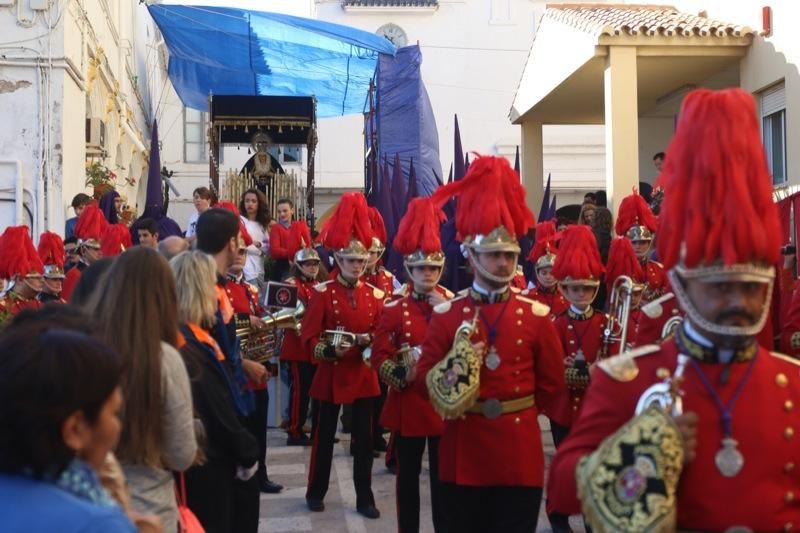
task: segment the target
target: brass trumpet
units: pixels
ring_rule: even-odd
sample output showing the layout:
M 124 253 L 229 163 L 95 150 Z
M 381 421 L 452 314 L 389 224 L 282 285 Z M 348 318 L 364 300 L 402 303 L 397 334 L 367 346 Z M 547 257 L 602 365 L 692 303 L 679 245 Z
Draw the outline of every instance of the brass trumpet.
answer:
M 349 348 L 356 344 L 356 334 L 338 328 L 334 330 L 325 330 L 322 334 L 322 340 L 328 344 L 335 347 L 340 345 L 345 348 Z

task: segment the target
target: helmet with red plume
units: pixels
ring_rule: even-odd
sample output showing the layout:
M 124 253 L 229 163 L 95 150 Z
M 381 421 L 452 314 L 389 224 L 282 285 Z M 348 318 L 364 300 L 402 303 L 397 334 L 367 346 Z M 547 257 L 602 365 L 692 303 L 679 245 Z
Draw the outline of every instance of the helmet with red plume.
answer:
M 746 337 L 755 335 L 763 328 L 770 302 L 775 264 L 778 260 L 781 234 L 777 209 L 772 196 L 772 183 L 766 161 L 754 99 L 750 94 L 740 89 L 716 91 L 698 89 L 688 94 L 682 105 L 676 130 L 658 184 L 665 189 L 660 214 L 660 230 L 657 242 L 659 257 L 668 270 L 674 292 L 691 322 L 704 330 L 721 335 Z M 692 278 L 706 281 L 755 282 L 769 284 L 762 316 L 752 326 L 722 326 L 702 317 L 686 293 L 683 281 Z
M 385 247 L 388 239 L 384 221 L 382 216 L 376 207 L 369 207 L 369 219 L 373 234 L 368 252 L 376 253 L 380 256 L 385 251 Z
M 28 226 L 9 226 L 0 237 L 0 278 L 10 279 L 17 278 L 41 278 L 44 270 L 42 262 L 38 255 L 28 232 Z
M 589 227 L 584 225 L 569 225 L 562 233 L 558 255 L 552 270 L 552 275 L 558 279 L 560 284 L 564 286 L 571 285 L 580 285 L 599 286 L 600 279 L 604 271 L 595 236 Z
M 373 234 L 370 222 L 366 199 L 362 193 L 354 192 L 343 194 L 339 203 L 333 213 L 323 226 L 320 236 L 324 245 L 333 251 L 337 260 L 346 258 L 361 259 L 367 260 L 368 256 L 368 247 L 371 243 Z
M 535 242 L 527 259 L 534 263 L 536 269 L 553 267 L 556 259 L 557 250 L 556 243 L 556 227 L 554 221 L 546 221 L 539 223 L 536 227 Z
M 132 246 L 132 240 L 130 230 L 123 224 L 120 223 L 108 225 L 101 239 L 101 250 L 104 257 L 114 257 L 120 254 Z
M 445 216 L 441 209 L 428 197 L 420 197 L 412 200 L 409 204 L 406 213 L 400 222 L 394 241 L 394 249 L 404 256 L 404 261 L 407 268 L 426 265 L 442 267 L 444 263 L 444 256 L 441 245 L 440 236 L 440 225 L 445 220 Z
M 44 277 L 50 279 L 64 279 L 65 246 L 59 234 L 47 231 L 40 235 L 37 252 L 44 266 Z
M 251 236 L 247 230 L 241 217 L 238 209 L 234 203 L 227 201 L 222 201 L 218 203 L 213 207 L 227 210 L 235 214 L 239 219 L 239 225 L 240 233 L 244 242 L 244 246 L 249 246 L 253 244 L 253 240 Z
M 624 237 L 616 237 L 611 243 L 606 268 L 606 282 L 610 289 L 619 277 L 624 276 L 629 277 L 634 284 L 635 289 L 637 284 L 642 288 L 646 281 L 646 277 L 641 265 L 636 255 L 630 240 Z
M 619 207 L 615 227 L 615 231 L 618 236 L 625 236 L 632 241 L 652 241 L 657 228 L 658 223 L 649 206 L 643 197 L 634 189 L 633 193 L 623 199 Z
M 288 246 L 289 255 L 294 258 L 295 263 L 301 263 L 305 261 L 315 260 L 319 262 L 320 258 L 318 253 L 312 246 L 312 241 L 309 228 L 305 221 L 300 220 L 293 222 L 289 229 Z
M 101 240 L 106 230 L 108 223 L 102 212 L 94 201 L 84 208 L 76 223 L 74 232 L 79 241 L 79 245 L 99 250 L 101 247 Z

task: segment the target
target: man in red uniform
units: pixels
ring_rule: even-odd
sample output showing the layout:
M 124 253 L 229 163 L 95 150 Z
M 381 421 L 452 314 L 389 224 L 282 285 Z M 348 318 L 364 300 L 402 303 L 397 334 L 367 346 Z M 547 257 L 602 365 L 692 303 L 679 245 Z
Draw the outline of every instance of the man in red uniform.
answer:
M 43 304 L 36 298 L 43 286 L 43 266 L 29 235 L 27 226 L 12 226 L 7 228 L 0 237 L 0 278 L 11 280 L 11 285 L 0 298 L 0 329 L 23 309 L 37 309 Z
M 609 300 L 608 306 L 609 322 L 606 357 L 617 355 L 632 348 L 635 344 L 637 333 L 637 327 L 640 322 L 642 296 L 645 288 L 645 275 L 636 255 L 630 240 L 624 237 L 615 237 L 610 244 L 605 278 Z M 624 318 L 623 314 L 627 307 L 627 319 L 623 325 Z M 621 340 L 623 335 L 625 340 L 623 349 Z
M 283 198 L 278 201 L 276 208 L 277 214 L 277 222 L 271 225 L 270 232 L 269 254 L 275 263 L 270 273 L 270 279 L 274 281 L 282 281 L 289 270 L 289 261 L 290 257 L 288 252 L 289 232 L 294 214 L 294 205 L 291 199 Z
M 280 357 L 281 361 L 289 365 L 291 378 L 289 391 L 290 395 L 287 446 L 309 446 L 312 442 L 303 429 L 308 413 L 310 399 L 309 394 L 315 368 L 309 351 L 304 347 L 298 334 L 292 330 L 287 330 L 284 334 Z M 298 221 L 293 223 L 290 229 L 289 250 L 293 259 L 293 265 L 290 270 L 290 276 L 284 281 L 297 287 L 299 301 L 308 308 L 314 286 L 320 281 L 319 277 L 321 261 L 318 252 L 313 248 L 309 229 L 305 221 Z
M 562 292 L 558 288 L 558 281 L 551 273 L 557 256 L 556 237 L 556 229 L 553 221 L 545 221 L 536 226 L 536 241 L 527 259 L 534 264 L 534 270 L 536 278 L 536 287 L 522 291 L 522 295 L 544 304 L 550 308 L 550 314 L 553 319 L 567 310 L 569 304 Z
M 797 467 L 800 457 L 796 431 L 800 424 L 800 366 L 793 359 L 761 348 L 755 339 L 766 322 L 781 234 L 752 95 L 737 88 L 714 92 L 700 88 L 685 97 L 660 183 L 665 189 L 658 246 L 659 256 L 669 270 L 670 284 L 687 317 L 671 339 L 604 361 L 593 375 L 582 414 L 559 449 L 551 467 L 547 494 L 560 513 L 576 513 L 582 510 L 592 526 L 603 531 L 691 530 L 696 531 L 796 531 L 800 525 L 800 509 L 797 498 Z
M 475 278 L 467 294 L 436 306 L 423 345 L 414 386 L 428 391 L 435 408 L 448 415 L 439 448 L 439 476 L 445 491 L 445 514 L 453 521 L 452 530 L 461 533 L 494 531 L 508 533 L 535 531 L 544 481 L 544 455 L 537 415 L 548 408 L 564 385 L 563 353 L 547 307 L 510 290 L 520 248 L 517 240 L 533 224 L 533 216 L 525 204 L 525 193 L 517 175 L 504 158 L 484 156 L 476 159 L 463 179 L 440 188 L 434 195 L 435 203 L 457 195 L 456 229 L 466 248 Z M 449 366 L 461 357 L 468 357 L 468 372 L 461 372 L 462 366 Z
M 438 441 L 443 429 L 443 419 L 436 413 L 425 395 L 417 388 L 409 386 L 432 313 L 433 307 L 448 300 L 438 289 L 437 284 L 441 276 L 444 259 L 439 234 L 442 214 L 429 198 L 416 198 L 410 203 L 407 211 L 400 223 L 394 242 L 395 250 L 404 256 L 404 266 L 413 291 L 409 294 L 386 304 L 375 335 L 372 363 L 383 382 L 390 387 L 380 420 L 381 424 L 393 432 L 393 440 L 397 466 L 396 491 L 398 532 L 418 532 L 420 528 L 419 510 L 420 504 L 419 474 L 427 441 L 430 461 L 431 504 L 435 532 L 445 531 L 445 518 L 438 475 Z
M 369 365 L 364 352 L 370 348 L 375 325 L 382 309 L 385 295 L 380 289 L 372 287 L 361 280 L 368 257 L 368 246 L 372 237 L 366 200 L 361 193 L 345 193 L 335 211 L 323 228 L 321 235 L 324 245 L 333 251 L 340 271 L 336 279 L 316 285 L 302 324 L 301 339 L 307 350 L 313 354 L 318 363 L 311 387 L 311 397 L 319 401 L 313 432 L 313 441 L 306 498 L 309 509 L 316 512 L 324 511 L 323 500 L 328 488 L 338 413 L 342 404 L 352 404 L 352 449 L 354 457 L 354 478 L 357 512 L 372 520 L 379 517 L 371 487 L 371 473 L 373 461 L 372 427 L 374 398 L 380 394 L 377 374 Z
M 387 233 L 383 219 L 376 207 L 370 207 L 369 213 L 370 221 L 373 233 L 373 237 L 369 249 L 369 257 L 364 277 L 366 282 L 384 291 L 387 300 L 391 299 L 394 291 L 394 277 L 392 273 L 386 269 L 380 264 L 380 260 L 385 251 L 387 237 Z
M 44 266 L 44 277 L 42 290 L 37 297 L 43 303 L 53 302 L 60 303 L 67 303 L 61 297 L 61 293 L 63 289 L 63 281 L 65 277 L 64 270 L 64 264 L 66 255 L 63 241 L 59 235 L 52 232 L 46 231 L 40 235 L 37 252 Z
M 663 265 L 649 258 L 653 239 L 657 228 L 657 221 L 645 199 L 635 191 L 621 201 L 614 230 L 618 236 L 624 236 L 631 240 L 632 244 L 646 276 L 647 284 L 643 297 L 644 304 L 650 302 L 667 292 L 668 286 L 666 274 Z
M 74 232 L 78 239 L 78 248 L 81 260 L 67 272 L 63 283 L 62 298 L 68 302 L 72 293 L 76 286 L 84 269 L 103 257 L 101 246 L 101 240 L 108 225 L 104 215 L 95 202 L 91 203 L 84 208 L 76 223 Z

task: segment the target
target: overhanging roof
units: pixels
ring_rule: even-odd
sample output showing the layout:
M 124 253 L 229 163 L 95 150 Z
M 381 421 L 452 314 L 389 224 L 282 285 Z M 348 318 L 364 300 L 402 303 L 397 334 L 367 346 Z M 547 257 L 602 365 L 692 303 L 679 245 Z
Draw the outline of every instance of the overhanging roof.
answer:
M 639 80 L 639 110 L 653 106 L 660 96 L 692 83 L 698 83 L 713 73 L 725 69 L 745 54 L 755 32 L 749 28 L 677 11 L 674 7 L 657 5 L 560 4 L 548 5 L 540 23 L 510 111 L 511 122 L 518 123 L 530 119 L 546 123 L 603 123 L 604 74 L 609 46 L 630 46 L 636 48 Z

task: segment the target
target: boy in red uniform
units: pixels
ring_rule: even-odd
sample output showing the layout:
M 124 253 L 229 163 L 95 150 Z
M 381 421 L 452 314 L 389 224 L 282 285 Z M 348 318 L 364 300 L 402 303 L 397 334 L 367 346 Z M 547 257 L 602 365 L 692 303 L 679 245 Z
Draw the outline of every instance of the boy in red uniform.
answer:
M 12 226 L 7 228 L 0 237 L 0 278 L 10 280 L 12 285 L 0 298 L 0 329 L 23 309 L 37 309 L 43 304 L 36 298 L 43 286 L 43 266 L 29 235 L 27 226 Z
M 324 510 L 323 500 L 328 488 L 337 420 L 341 405 L 352 404 L 352 448 L 354 459 L 354 478 L 357 512 L 372 520 L 379 517 L 371 487 L 371 471 L 374 458 L 372 432 L 374 398 L 380 394 L 377 373 L 366 363 L 365 350 L 370 348 L 372 337 L 385 297 L 383 291 L 366 284 L 361 280 L 368 258 L 368 248 L 372 235 L 365 197 L 359 193 L 345 193 L 335 211 L 323 228 L 321 235 L 323 244 L 333 251 L 339 270 L 336 279 L 316 285 L 302 324 L 301 342 L 317 361 L 317 368 L 312 382 L 310 396 L 319 401 L 314 428 L 306 500 L 310 511 L 320 512 Z
M 445 531 L 441 491 L 438 476 L 438 441 L 443 429 L 443 421 L 419 389 L 409 386 L 434 307 L 448 300 L 437 288 L 444 263 L 439 234 L 442 214 L 429 198 L 416 198 L 409 204 L 407 212 L 400 223 L 394 243 L 395 250 L 404 256 L 404 266 L 413 290 L 410 294 L 386 304 L 375 334 L 373 364 L 382 380 L 390 387 L 380 420 L 381 424 L 392 431 L 397 467 L 396 492 L 398 532 L 419 532 L 420 487 L 419 482 L 423 454 L 427 443 L 430 463 L 431 503 L 435 531 Z
M 689 93 L 684 100 L 660 181 L 665 191 L 658 245 L 659 255 L 669 272 L 670 284 L 687 316 L 672 338 L 604 361 L 593 374 L 582 414 L 554 456 L 547 493 L 557 511 L 567 514 L 583 511 L 594 528 L 606 531 L 686 530 L 697 531 L 796 531 L 800 525 L 800 509 L 797 498 L 797 466 L 800 462 L 797 429 L 800 425 L 800 366 L 797 361 L 759 346 L 756 338 L 766 322 L 779 250 L 781 233 L 753 96 L 737 88 L 714 92 L 703 88 Z
M 556 237 L 556 229 L 554 221 L 545 221 L 536 226 L 536 241 L 527 259 L 534 264 L 534 270 L 536 278 L 536 287 L 522 291 L 522 295 L 544 304 L 550 308 L 550 314 L 553 319 L 567 310 L 569 303 L 559 289 L 557 280 L 551 273 L 557 256 Z
M 640 307 L 645 286 L 645 276 L 632 245 L 630 241 L 624 237 L 616 237 L 611 241 L 606 268 L 606 277 L 607 293 L 609 297 L 609 326 L 606 340 L 607 350 L 606 356 L 615 356 L 634 347 L 641 315 Z M 628 316 L 625 325 L 618 323 L 622 318 L 622 305 L 628 305 Z M 625 347 L 620 346 L 624 327 L 625 337 Z M 615 284 L 617 289 L 615 302 L 610 299 L 614 293 Z M 619 278 L 629 278 L 623 281 Z
M 82 271 L 90 265 L 103 257 L 101 246 L 101 240 L 108 226 L 106 219 L 96 203 L 91 203 L 85 207 L 81 213 L 75 226 L 75 235 L 78 239 L 78 248 L 80 256 L 79 262 L 67 272 L 63 283 L 62 298 L 68 302 L 71 295 L 80 278 Z
M 61 297 L 61 293 L 63 289 L 63 281 L 65 277 L 64 270 L 64 264 L 66 256 L 65 249 L 63 241 L 59 235 L 52 232 L 46 231 L 40 236 L 37 251 L 44 267 L 44 281 L 42 289 L 37 298 L 43 303 L 53 302 L 62 303 L 67 303 Z
M 632 194 L 624 198 L 620 204 L 615 227 L 615 231 L 618 236 L 624 236 L 630 239 L 646 277 L 647 282 L 643 297 L 644 304 L 650 302 L 661 296 L 668 291 L 668 286 L 666 274 L 663 265 L 649 258 L 650 253 L 658 222 L 644 198 L 635 190 Z

